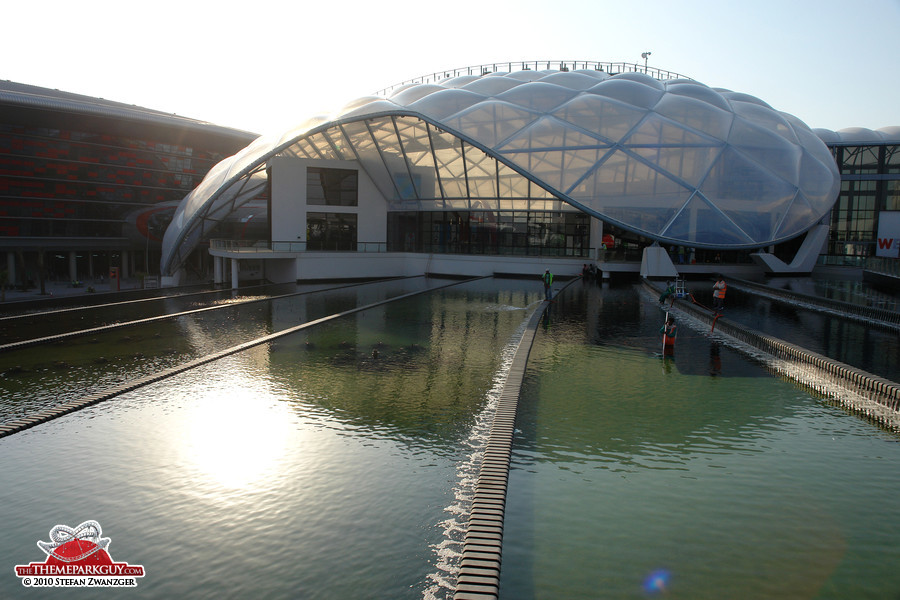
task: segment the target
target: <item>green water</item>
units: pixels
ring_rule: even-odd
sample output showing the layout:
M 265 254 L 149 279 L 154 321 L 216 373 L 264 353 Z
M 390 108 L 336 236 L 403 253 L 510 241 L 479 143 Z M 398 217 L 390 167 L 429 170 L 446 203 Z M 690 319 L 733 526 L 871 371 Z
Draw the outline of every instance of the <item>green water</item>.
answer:
M 521 398 L 504 533 L 501 598 L 679 598 L 704 599 L 898 598 L 900 591 L 900 438 L 822 401 L 681 325 L 674 360 L 655 357 L 661 313 L 654 303 L 630 289 L 597 290 L 571 287 L 536 338 Z
M 89 598 L 125 596 L 121 591 L 89 589 L 26 589 L 14 573 L 14 565 L 45 560 L 37 545 L 57 523 L 74 527 L 91 518 L 101 523 L 113 560 L 143 565 L 147 574 L 127 596 L 137 598 L 302 598 L 306 599 L 450 597 L 446 574 L 435 566 L 444 543 L 448 507 L 458 505 L 459 465 L 469 459 L 472 426 L 490 403 L 489 395 L 502 368 L 501 355 L 538 302 L 539 286 L 485 281 L 465 284 L 370 309 L 240 353 L 0 440 L 0 501 L 5 533 L 0 539 L 0 598 Z M 298 322 L 299 310 L 271 311 L 270 323 Z M 359 290 L 345 303 L 364 303 L 371 291 Z

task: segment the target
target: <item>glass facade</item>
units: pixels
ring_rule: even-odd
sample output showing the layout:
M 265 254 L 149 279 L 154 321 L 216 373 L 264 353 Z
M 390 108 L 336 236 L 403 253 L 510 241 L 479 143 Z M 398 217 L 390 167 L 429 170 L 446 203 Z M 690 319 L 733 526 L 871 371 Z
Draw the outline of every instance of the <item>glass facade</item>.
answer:
M 409 211 L 388 213 L 388 251 L 469 254 L 586 257 L 590 255 L 589 232 L 589 217 L 583 213 L 571 211 L 434 211 L 419 212 Z
M 331 213 L 307 212 L 307 250 L 330 251 L 355 251 L 357 242 L 357 215 L 346 213 Z
M 828 148 L 804 123 L 750 95 L 712 88 L 688 79 L 659 80 L 640 72 L 612 74 L 594 69 L 528 70 L 450 77 L 435 83 L 412 83 L 394 88 L 387 97 L 367 96 L 350 103 L 331 117 L 312 119 L 277 138 L 261 141 L 223 163 L 184 201 L 164 243 L 164 270 L 170 274 L 182 264 L 209 225 L 254 198 L 266 174 L 258 167 L 274 156 L 356 162 L 378 189 L 389 213 L 440 213 L 417 217 L 413 232 L 416 245 L 460 245 L 475 251 L 496 246 L 487 232 L 483 238 L 472 212 L 491 211 L 497 214 L 497 240 L 501 237 L 500 215 L 514 214 L 510 236 L 517 240 L 523 235 L 548 249 L 557 243 L 536 237 L 529 222 L 539 223 L 538 216 L 525 217 L 527 234 L 516 229 L 522 214 L 576 210 L 640 237 L 670 245 L 725 250 L 752 250 L 794 239 L 826 217 L 839 190 L 840 176 Z M 443 218 L 445 234 L 424 222 Z M 568 240 L 561 247 L 574 249 L 579 245 Z M 239 181 L 224 174 L 245 173 Z M 405 245 L 407 241 L 394 239 L 389 243 Z M 478 241 L 471 241 L 473 224 Z
M 861 258 L 875 255 L 879 212 L 889 210 L 900 210 L 900 146 L 887 144 L 874 145 L 835 146 L 833 152 L 842 176 L 840 195 L 832 210 L 830 221 L 830 236 L 826 254 L 834 257 Z

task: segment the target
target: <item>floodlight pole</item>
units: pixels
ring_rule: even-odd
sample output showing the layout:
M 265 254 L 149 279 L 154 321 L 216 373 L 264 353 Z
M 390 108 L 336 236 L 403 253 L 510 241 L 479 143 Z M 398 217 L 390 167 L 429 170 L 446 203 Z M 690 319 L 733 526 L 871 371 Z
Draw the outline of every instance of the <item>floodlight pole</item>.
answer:
M 641 55 L 645 62 L 645 74 L 647 73 L 648 67 L 648 58 L 651 54 L 651 52 L 647 51 L 649 52 L 643 52 Z

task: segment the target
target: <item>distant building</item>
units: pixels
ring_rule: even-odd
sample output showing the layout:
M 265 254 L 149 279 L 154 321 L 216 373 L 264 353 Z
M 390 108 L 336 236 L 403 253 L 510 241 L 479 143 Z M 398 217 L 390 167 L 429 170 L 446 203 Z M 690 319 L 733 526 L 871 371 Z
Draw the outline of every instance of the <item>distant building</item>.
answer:
M 890 212 L 900 216 L 900 131 L 900 127 L 894 126 L 873 131 L 861 128 L 851 128 L 836 132 L 819 129 L 815 131 L 831 149 L 841 174 L 841 192 L 831 212 L 829 241 L 823 260 L 833 264 L 860 265 L 868 258 L 879 254 L 878 234 L 882 213 Z M 900 229 L 893 234 L 895 239 L 894 258 L 900 239 Z
M 257 135 L 139 107 L 38 87 L 3 81 L 0 88 L 0 270 L 6 270 L 11 283 L 37 285 L 41 250 L 46 278 L 64 281 L 108 277 L 110 267 L 117 267 L 125 277 L 142 272 L 159 273 L 160 242 L 178 203 L 197 186 L 212 166 L 249 144 Z

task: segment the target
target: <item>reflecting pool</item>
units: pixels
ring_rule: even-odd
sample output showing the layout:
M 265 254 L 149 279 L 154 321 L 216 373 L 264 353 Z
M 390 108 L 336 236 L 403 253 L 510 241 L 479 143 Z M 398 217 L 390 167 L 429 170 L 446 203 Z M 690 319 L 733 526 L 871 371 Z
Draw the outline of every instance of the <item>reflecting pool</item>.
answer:
M 316 319 L 397 296 L 446 284 L 446 280 L 419 277 L 321 289 L 308 294 L 293 295 L 246 304 L 225 304 L 220 309 L 95 333 L 51 343 L 0 353 L 0 423 L 39 410 L 58 405 L 142 376 L 148 375 L 239 344 Z M 170 313 L 164 306 L 143 305 L 143 318 Z M 29 317 L 40 322 L 42 317 Z
M 398 598 L 449 597 L 438 568 L 439 551 L 448 551 L 445 532 L 460 493 L 459 465 L 469 460 L 472 447 L 466 442 L 502 376 L 504 350 L 539 303 L 539 285 L 485 280 L 465 283 L 384 305 L 293 334 L 0 440 L 0 499 L 6 526 L 0 549 L 5 575 L 0 578 L 0 597 L 53 597 L 52 590 L 24 589 L 12 567 L 45 559 L 37 545 L 55 524 L 75 526 L 91 518 L 100 522 L 114 560 L 143 565 L 147 573 L 130 595 L 142 598 Z M 265 323 L 298 323 L 300 307 L 286 305 L 268 312 Z M 67 589 L 68 598 L 97 598 L 98 590 Z
M 663 316 L 654 299 L 626 287 L 604 290 L 571 286 L 535 338 L 520 402 L 504 530 L 501 599 L 607 598 L 612 599 L 657 597 L 703 599 L 897 598 L 900 589 L 900 438 L 809 394 L 685 325 L 680 326 L 674 358 L 661 359 L 658 332 Z

